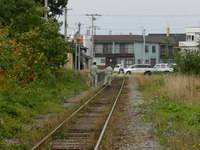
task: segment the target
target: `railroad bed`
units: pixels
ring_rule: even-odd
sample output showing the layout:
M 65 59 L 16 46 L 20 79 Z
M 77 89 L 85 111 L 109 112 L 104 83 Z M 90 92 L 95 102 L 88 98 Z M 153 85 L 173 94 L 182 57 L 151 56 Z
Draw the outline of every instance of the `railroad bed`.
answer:
M 31 150 L 40 149 L 65 150 L 86 150 L 95 149 L 97 150 L 100 145 L 102 139 L 108 123 L 118 99 L 121 92 L 123 88 L 125 79 L 121 77 L 122 78 L 117 78 L 112 81 L 112 87 L 105 87 L 101 89 L 98 93 L 91 98 L 84 104 L 80 108 L 64 121 L 36 145 Z

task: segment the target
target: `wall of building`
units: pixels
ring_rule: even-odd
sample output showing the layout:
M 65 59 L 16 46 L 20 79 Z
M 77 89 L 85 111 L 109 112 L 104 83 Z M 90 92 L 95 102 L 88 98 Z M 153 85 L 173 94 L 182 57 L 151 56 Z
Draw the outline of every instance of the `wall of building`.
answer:
M 143 56 L 143 52 L 144 54 L 143 49 L 143 43 L 137 43 L 139 42 L 136 43 L 135 41 L 134 48 L 135 60 L 135 64 L 138 64 L 138 59 L 141 60 L 142 60 Z
M 186 33 L 195 33 L 199 32 L 200 34 L 200 28 L 198 27 L 189 27 L 185 29 Z
M 159 63 L 159 53 L 160 48 L 159 43 L 147 43 L 145 44 L 149 47 L 149 51 L 147 52 L 145 52 L 143 42 L 136 42 L 134 43 L 123 43 L 127 46 L 125 46 L 128 53 L 129 54 L 133 54 L 133 56 L 131 57 L 116 56 L 116 63 L 123 63 L 127 65 L 129 65 L 141 63 L 145 63 L 152 64 L 151 61 L 156 61 L 153 63 Z M 112 53 L 115 54 L 120 54 L 120 43 L 116 43 L 114 42 L 109 44 L 112 45 Z M 105 60 L 107 58 L 105 57 L 95 57 L 95 61 L 97 62 L 97 65 L 102 67 L 106 65 Z M 95 44 L 95 53 L 98 54 L 103 54 L 103 42 L 101 45 L 101 43 L 99 44 Z M 152 52 L 152 48 L 154 45 L 156 52 Z M 122 52 L 121 54 L 123 54 Z M 104 61 L 102 61 L 103 59 Z M 139 60 L 141 61 L 138 61 Z
M 83 41 L 84 48 L 85 47 L 89 48 L 87 49 L 85 54 L 91 58 L 92 58 L 93 54 L 92 47 L 91 36 L 84 36 Z M 92 59 L 89 59 L 87 60 L 85 66 L 86 64 L 86 68 L 90 68 L 92 64 Z
M 105 65 L 105 57 L 95 57 L 95 62 L 96 60 L 97 65 L 102 65 L 100 66 Z
M 198 44 L 199 39 L 200 41 L 200 28 L 198 27 L 192 27 L 190 28 L 191 27 L 185 29 L 186 33 L 186 41 L 181 41 L 180 40 L 179 45 L 183 51 L 183 49 L 192 49 L 196 50 L 198 48 L 196 47 Z
M 66 67 L 68 69 L 73 69 L 73 54 L 69 53 L 67 55 L 68 57 Z
M 156 59 L 156 63 L 159 63 L 159 44 L 157 43 L 146 43 L 145 45 L 149 47 L 149 51 L 147 52 L 145 52 L 143 43 L 141 42 L 135 42 L 134 48 L 135 60 L 135 64 L 142 63 L 149 63 L 150 65 L 151 61 L 150 62 L 151 58 L 155 58 Z M 152 46 L 155 46 L 156 50 L 156 53 L 152 53 Z M 148 60 L 148 62 L 144 62 L 144 59 Z M 140 61 L 140 62 L 138 61 L 139 59 Z

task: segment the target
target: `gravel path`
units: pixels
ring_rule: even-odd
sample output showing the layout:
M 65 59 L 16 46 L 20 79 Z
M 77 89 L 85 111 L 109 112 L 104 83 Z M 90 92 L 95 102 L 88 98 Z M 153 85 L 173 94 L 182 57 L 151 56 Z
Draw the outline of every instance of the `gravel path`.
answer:
M 128 97 L 127 101 L 128 101 L 123 109 L 124 109 L 123 114 L 124 112 L 123 117 L 121 121 L 120 129 L 116 132 L 117 137 L 115 137 L 114 144 L 115 142 L 113 149 L 118 150 L 160 150 L 163 148 L 156 141 L 156 140 L 152 133 L 153 129 L 152 125 L 149 123 L 147 123 L 142 120 L 142 115 L 146 112 L 145 108 L 139 107 L 136 105 L 142 102 L 143 100 L 138 90 L 138 86 L 136 81 L 133 77 L 129 77 L 127 80 L 128 80 L 126 87 L 130 92 L 127 92 L 126 97 Z

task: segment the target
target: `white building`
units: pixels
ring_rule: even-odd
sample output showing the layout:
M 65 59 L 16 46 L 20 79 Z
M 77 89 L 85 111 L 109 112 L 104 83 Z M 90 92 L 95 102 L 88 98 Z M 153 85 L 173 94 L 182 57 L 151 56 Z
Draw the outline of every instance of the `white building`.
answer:
M 85 66 L 84 69 L 89 69 L 91 67 L 93 58 L 94 57 L 93 54 L 93 47 L 92 49 L 93 46 L 91 40 L 91 36 L 90 35 L 86 35 L 84 36 L 83 37 L 83 43 L 84 47 L 87 47 L 87 50 L 85 54 L 84 55 L 85 59 L 84 62 Z
M 200 27 L 189 27 L 185 29 L 186 33 L 186 41 L 180 41 L 179 43 L 179 47 L 182 49 L 195 49 L 193 50 L 197 49 L 197 47 L 199 43 L 198 43 L 200 39 Z

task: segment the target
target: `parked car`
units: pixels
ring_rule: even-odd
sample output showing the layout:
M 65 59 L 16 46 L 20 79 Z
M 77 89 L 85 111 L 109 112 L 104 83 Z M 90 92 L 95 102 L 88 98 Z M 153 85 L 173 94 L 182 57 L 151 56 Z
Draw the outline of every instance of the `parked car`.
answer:
M 136 74 L 139 73 L 137 74 L 151 75 L 152 71 L 151 65 L 149 64 L 134 64 L 136 65 L 132 65 L 127 68 L 124 69 L 124 73 L 127 74 Z
M 152 72 L 157 73 L 155 72 L 159 72 L 168 73 L 173 72 L 173 67 L 167 63 L 158 63 L 160 64 L 156 64 L 153 68 Z

